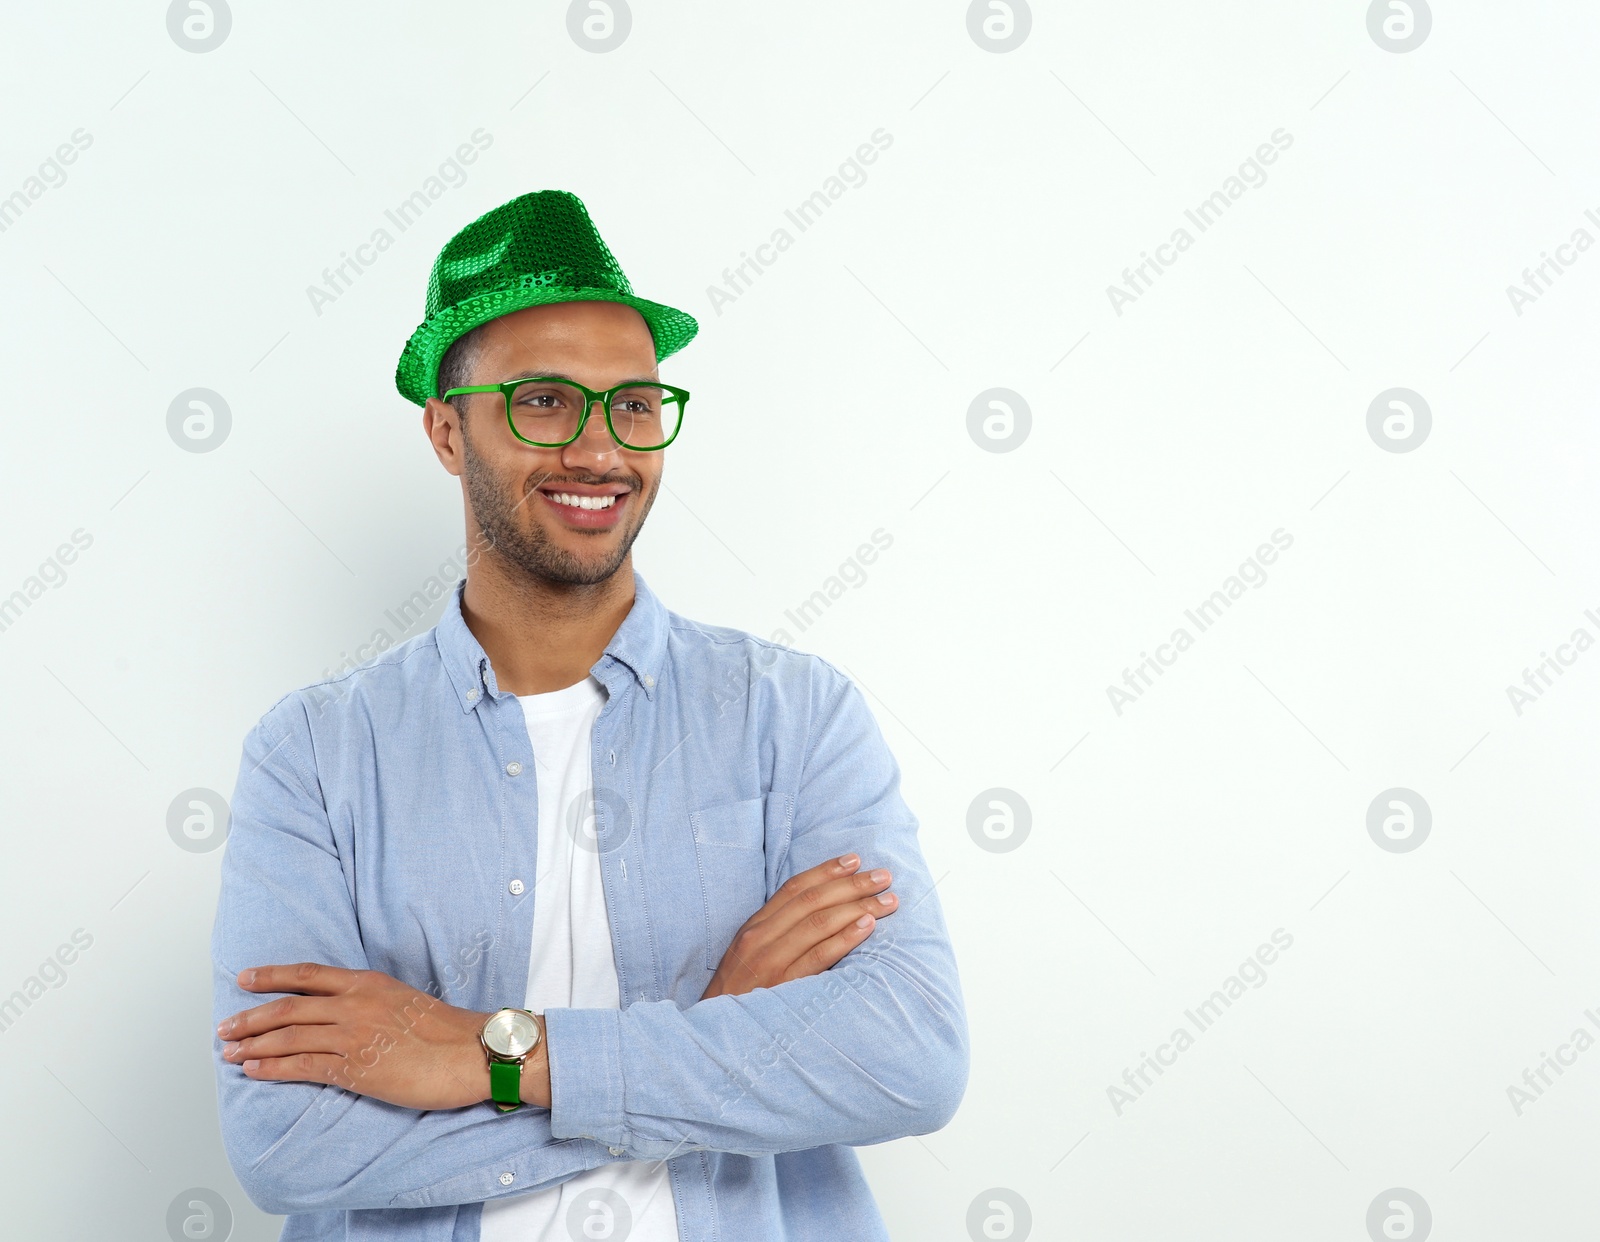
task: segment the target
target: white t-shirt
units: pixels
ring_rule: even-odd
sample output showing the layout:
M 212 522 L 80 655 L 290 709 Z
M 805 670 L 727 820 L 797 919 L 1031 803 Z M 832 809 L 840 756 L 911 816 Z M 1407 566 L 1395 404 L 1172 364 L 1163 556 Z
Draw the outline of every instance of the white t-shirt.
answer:
M 591 675 L 567 689 L 521 697 L 536 767 L 539 818 L 532 949 L 525 1005 L 534 1012 L 557 1007 L 620 1008 L 619 987 L 594 834 L 590 738 L 594 724 L 607 695 L 603 685 Z M 676 1213 L 665 1161 L 622 1161 L 599 1166 L 550 1189 L 484 1203 L 481 1242 L 569 1242 L 573 1239 L 626 1239 L 630 1242 L 679 1242 Z

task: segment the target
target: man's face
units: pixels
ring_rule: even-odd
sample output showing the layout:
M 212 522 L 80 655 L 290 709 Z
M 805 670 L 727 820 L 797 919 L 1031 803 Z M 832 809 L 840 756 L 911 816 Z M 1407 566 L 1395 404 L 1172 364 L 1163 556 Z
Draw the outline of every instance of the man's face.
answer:
M 622 448 L 610 437 L 602 411 L 596 406 L 577 441 L 560 448 L 536 448 L 515 438 L 506 422 L 502 398 L 493 393 L 468 395 L 465 419 L 441 399 L 429 399 L 423 420 L 441 460 L 452 473 L 462 476 L 468 509 L 496 555 L 532 578 L 586 586 L 608 580 L 623 565 L 660 488 L 664 452 L 637 452 Z M 597 391 L 629 381 L 658 378 L 653 340 L 642 316 L 631 308 L 608 302 L 571 302 L 533 307 L 487 323 L 468 384 L 491 384 L 534 375 L 562 375 Z M 618 492 L 610 509 L 582 509 L 555 501 L 556 493 L 594 495 Z

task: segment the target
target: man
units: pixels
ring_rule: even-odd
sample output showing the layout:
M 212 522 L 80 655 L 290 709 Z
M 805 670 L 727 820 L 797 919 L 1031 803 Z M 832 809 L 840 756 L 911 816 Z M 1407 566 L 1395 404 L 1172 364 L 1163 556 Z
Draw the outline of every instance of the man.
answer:
M 425 320 L 405 347 L 396 376 L 446 470 L 462 480 L 470 563 L 436 627 L 338 678 L 285 696 L 248 735 L 236 788 L 213 942 L 219 1103 L 227 1154 L 246 1192 L 266 1211 L 289 1214 L 283 1239 L 383 1238 L 454 1242 L 561 1239 L 852 1240 L 887 1237 L 852 1148 L 944 1126 L 963 1096 L 969 1059 L 964 1008 L 943 918 L 892 758 L 859 691 L 826 660 L 667 611 L 632 566 L 631 549 L 661 485 L 664 452 L 683 424 L 689 393 L 662 383 L 657 364 L 695 335 L 689 315 L 637 297 L 576 196 L 547 190 L 518 197 L 470 225 L 444 246 L 431 275 Z M 797 434 L 852 435 L 846 415 L 793 391 L 750 404 L 741 417 L 811 418 Z

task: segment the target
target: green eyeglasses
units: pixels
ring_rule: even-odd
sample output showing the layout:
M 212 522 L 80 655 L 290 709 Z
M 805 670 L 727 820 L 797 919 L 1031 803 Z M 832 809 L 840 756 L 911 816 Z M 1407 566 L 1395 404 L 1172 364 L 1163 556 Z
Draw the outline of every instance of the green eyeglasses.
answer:
M 595 402 L 602 406 L 610 435 L 618 445 L 636 451 L 658 451 L 668 446 L 678 434 L 689 395 L 688 390 L 652 382 L 629 382 L 604 391 L 593 390 L 563 377 L 546 376 L 518 379 L 499 384 L 458 387 L 443 393 L 444 400 L 460 394 L 500 393 L 508 424 L 515 438 L 534 447 L 559 448 L 576 441 L 583 432 Z

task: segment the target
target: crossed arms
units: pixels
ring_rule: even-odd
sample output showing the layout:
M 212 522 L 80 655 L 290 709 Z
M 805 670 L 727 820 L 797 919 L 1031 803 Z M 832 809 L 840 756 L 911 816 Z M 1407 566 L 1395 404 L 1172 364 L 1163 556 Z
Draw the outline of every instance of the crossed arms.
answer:
M 265 718 L 246 742 L 213 938 L 214 1018 L 239 1024 L 219 1033 L 217 1075 L 225 1145 L 239 1181 L 259 1207 L 275 1213 L 452 1205 L 553 1185 L 596 1163 L 589 1139 L 606 1144 L 618 1158 L 661 1159 L 701 1148 L 757 1156 L 836 1143 L 863 1145 L 938 1129 L 952 1117 L 967 1082 L 967 1033 L 954 964 L 912 817 L 898 794 L 898 771 L 858 690 L 843 680 L 826 705 L 799 788 L 783 886 L 740 930 L 700 1003 L 640 1002 L 623 1009 L 551 1009 L 545 1013 L 547 1054 L 523 1071 L 525 1108 L 504 1116 L 479 1104 L 489 1098 L 487 1069 L 476 1033 L 487 1014 L 459 1008 L 370 968 L 317 780 L 305 713 L 292 702 Z M 901 899 L 893 917 L 876 926 L 855 924 L 888 883 L 838 860 L 856 849 L 892 875 Z M 839 789 L 867 791 L 840 806 Z M 287 994 L 262 1006 L 261 993 Z
M 380 971 L 354 970 L 309 962 L 248 968 L 238 973 L 238 986 L 251 993 L 285 993 L 280 999 L 236 1013 L 217 1025 L 224 1060 L 237 1065 L 253 1080 L 326 1083 L 396 1105 L 422 1110 L 464 1107 L 490 1100 L 488 1068 L 477 1036 L 489 1013 L 449 1005 Z M 887 890 L 892 877 L 883 869 L 861 872 L 859 855 L 851 854 L 821 864 L 790 878 L 739 930 L 701 999 L 740 994 L 826 971 L 871 935 L 878 918 L 891 914 L 899 898 Z M 523 1102 L 549 1109 L 551 1090 L 547 1040 L 541 1040 L 520 1073 Z

